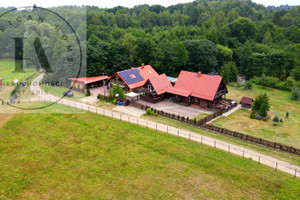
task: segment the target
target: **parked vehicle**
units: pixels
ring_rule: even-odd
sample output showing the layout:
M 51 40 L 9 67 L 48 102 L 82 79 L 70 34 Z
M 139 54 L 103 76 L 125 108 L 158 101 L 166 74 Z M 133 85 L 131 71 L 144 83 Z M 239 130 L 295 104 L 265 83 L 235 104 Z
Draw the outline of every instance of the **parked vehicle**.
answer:
M 74 95 L 72 92 L 68 91 L 67 91 L 63 93 L 64 96 L 69 97 L 73 97 Z

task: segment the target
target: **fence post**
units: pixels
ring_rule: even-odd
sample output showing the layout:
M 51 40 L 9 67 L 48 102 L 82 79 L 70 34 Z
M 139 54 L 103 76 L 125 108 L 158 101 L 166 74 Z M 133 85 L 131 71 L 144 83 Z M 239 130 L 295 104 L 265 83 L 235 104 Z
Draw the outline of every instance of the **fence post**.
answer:
M 243 159 L 245 156 L 244 157 L 245 151 L 243 151 Z
M 214 148 L 216 148 L 216 141 L 214 141 Z
M 178 132 L 178 138 L 179 136 L 179 128 L 177 132 Z
M 258 166 L 260 163 L 260 155 L 258 158 Z
M 130 124 L 130 116 L 128 116 L 128 121 Z
M 203 137 L 201 137 L 201 146 L 203 143 Z
M 103 114 L 105 118 L 105 110 L 103 108 Z
M 277 172 L 278 163 L 276 162 L 275 172 L 276 170 Z
M 191 140 L 191 133 L 189 133 L 189 140 Z
M 148 121 L 146 121 L 146 126 L 148 129 Z
M 157 122 L 156 124 L 156 132 L 157 130 Z
M 168 125 L 167 127 L 167 134 L 168 132 Z
M 228 145 L 228 153 L 230 153 L 230 145 Z
M 297 169 L 295 169 L 294 179 L 296 179 L 297 175 Z
M 112 119 L 113 117 L 113 112 L 111 112 L 112 114 Z
M 138 124 L 138 117 L 137 119 L 137 126 Z
M 120 122 L 121 120 L 122 115 L 120 113 Z
M 96 107 L 96 114 L 98 114 L 97 109 Z

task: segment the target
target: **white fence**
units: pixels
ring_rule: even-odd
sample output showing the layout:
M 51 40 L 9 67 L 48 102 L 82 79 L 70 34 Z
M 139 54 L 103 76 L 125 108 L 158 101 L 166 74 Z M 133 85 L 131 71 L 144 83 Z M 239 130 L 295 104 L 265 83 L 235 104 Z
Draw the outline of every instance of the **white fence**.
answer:
M 201 144 L 208 145 L 221 150 L 241 156 L 241 157 L 251 159 L 259 164 L 263 164 L 272 167 L 275 171 L 279 170 L 291 174 L 295 178 L 300 177 L 300 167 L 290 164 L 285 162 L 248 149 L 242 147 L 209 137 L 198 134 L 180 129 L 162 124 L 131 116 L 124 114 L 103 109 L 77 102 L 67 100 L 63 99 L 59 101 L 56 101 L 52 99 L 42 98 L 23 100 L 19 103 L 47 102 L 52 103 L 56 103 L 71 107 L 85 111 L 92 112 L 106 117 L 110 117 L 118 120 L 127 122 L 148 128 L 158 131 L 164 132 L 175 136 L 195 141 Z

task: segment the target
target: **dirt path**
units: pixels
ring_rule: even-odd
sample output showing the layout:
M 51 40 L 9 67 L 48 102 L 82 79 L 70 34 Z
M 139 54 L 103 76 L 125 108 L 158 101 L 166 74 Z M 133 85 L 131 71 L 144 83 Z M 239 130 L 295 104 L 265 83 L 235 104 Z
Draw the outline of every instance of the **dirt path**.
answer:
M 180 129 L 170 126 L 145 120 L 140 118 L 125 114 L 121 114 L 117 112 L 102 109 L 92 106 L 86 104 L 63 99 L 58 102 L 59 98 L 54 96 L 50 94 L 39 95 L 39 97 L 44 99 L 44 101 L 54 102 L 58 101 L 57 103 L 68 106 L 102 115 L 109 117 L 115 118 L 115 119 L 128 122 L 149 128 L 169 134 L 187 139 L 198 142 L 198 143 L 208 145 L 221 150 L 241 156 L 245 158 L 251 158 L 252 160 L 268 166 L 276 170 L 280 170 L 293 175 L 300 177 L 300 167 L 288 163 L 277 159 L 243 147 L 227 142 L 215 139 L 210 137 Z M 36 86 L 31 86 L 31 90 L 37 94 L 41 94 L 43 93 L 38 84 L 33 84 Z M 34 81 L 39 82 L 42 78 L 42 76 L 38 76 Z

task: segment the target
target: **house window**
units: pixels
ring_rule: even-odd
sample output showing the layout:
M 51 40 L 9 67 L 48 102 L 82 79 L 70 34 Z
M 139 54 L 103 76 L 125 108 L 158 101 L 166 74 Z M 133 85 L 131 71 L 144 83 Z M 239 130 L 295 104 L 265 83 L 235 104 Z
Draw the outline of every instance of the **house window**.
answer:
M 151 85 L 148 85 L 148 89 L 151 90 L 152 89 Z
M 149 74 L 151 74 L 152 73 L 149 69 Z
M 135 74 L 130 74 L 130 76 L 133 80 L 134 79 L 136 78 Z

